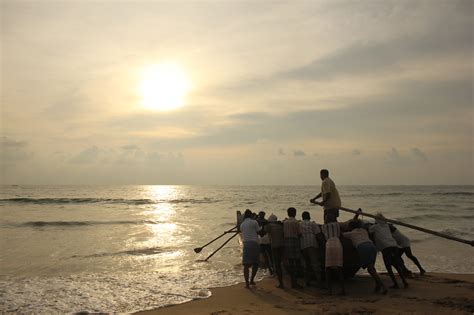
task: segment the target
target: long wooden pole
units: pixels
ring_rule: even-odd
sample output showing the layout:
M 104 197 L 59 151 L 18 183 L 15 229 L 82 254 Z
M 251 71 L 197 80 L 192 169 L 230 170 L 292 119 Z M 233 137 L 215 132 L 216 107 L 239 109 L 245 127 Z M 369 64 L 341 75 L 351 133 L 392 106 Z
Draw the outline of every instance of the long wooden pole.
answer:
M 237 232 L 232 236 L 218 248 L 205 259 L 204 261 L 206 261 L 211 258 L 214 254 L 227 244 L 230 240 L 239 234 L 239 232 Z
M 203 248 L 209 245 L 220 238 L 229 233 L 235 232 L 237 232 L 233 230 L 236 228 L 238 228 L 238 225 L 237 225 L 231 229 L 224 232 L 219 236 L 212 240 L 206 244 L 200 247 L 194 248 L 195 253 L 197 253 L 201 252 Z
M 427 229 L 410 224 L 395 220 L 385 218 L 384 220 L 391 223 L 403 226 L 430 234 L 444 238 L 467 244 L 474 246 L 474 240 L 467 240 L 456 237 L 435 231 Z M 340 210 L 357 214 L 359 213 L 361 215 L 373 218 L 379 218 L 375 215 L 363 212 L 359 212 L 355 210 L 349 209 L 344 207 L 340 207 Z

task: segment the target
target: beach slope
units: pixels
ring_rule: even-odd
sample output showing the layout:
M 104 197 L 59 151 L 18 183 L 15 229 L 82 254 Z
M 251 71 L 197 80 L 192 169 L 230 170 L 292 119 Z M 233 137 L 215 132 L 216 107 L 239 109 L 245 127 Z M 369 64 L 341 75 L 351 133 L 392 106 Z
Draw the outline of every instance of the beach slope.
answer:
M 209 314 L 218 315 L 241 314 L 376 314 L 474 314 L 474 274 L 440 274 L 430 273 L 420 277 L 409 280 L 410 285 L 408 289 L 390 290 L 386 296 L 372 293 L 373 287 L 373 281 L 367 276 L 357 276 L 353 279 L 347 281 L 347 296 L 327 296 L 324 291 L 312 287 L 299 290 L 288 289 L 282 290 L 275 287 L 275 279 L 266 279 L 257 283 L 257 286 L 251 289 L 245 289 L 243 283 L 229 287 L 212 289 L 212 297 L 201 300 L 196 300 L 186 303 L 137 313 L 146 315 L 157 314 Z M 383 280 L 386 284 L 390 283 L 388 276 L 382 275 Z

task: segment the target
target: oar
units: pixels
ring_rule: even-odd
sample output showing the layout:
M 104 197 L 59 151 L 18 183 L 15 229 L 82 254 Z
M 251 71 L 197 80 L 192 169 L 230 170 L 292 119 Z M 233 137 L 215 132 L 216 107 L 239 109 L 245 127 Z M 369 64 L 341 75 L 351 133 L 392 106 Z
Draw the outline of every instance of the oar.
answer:
M 430 234 L 444 238 L 467 244 L 474 246 L 474 240 L 467 240 L 456 237 L 435 231 L 420 227 L 399 221 L 385 218 L 384 220 L 391 223 L 403 226 Z M 340 207 L 340 210 L 357 214 L 359 213 L 361 215 L 374 218 L 378 218 L 377 216 L 372 214 L 361 212 L 356 211 L 348 208 Z
M 224 232 L 219 236 L 209 242 L 201 247 L 194 248 L 195 253 L 200 253 L 204 247 L 205 247 L 222 237 L 227 234 L 233 232 L 234 229 L 238 227 L 237 225 L 231 229 Z
M 237 232 L 232 236 L 218 248 L 205 259 L 204 261 L 206 261 L 211 258 L 214 254 L 227 244 L 230 240 L 239 234 L 239 232 Z

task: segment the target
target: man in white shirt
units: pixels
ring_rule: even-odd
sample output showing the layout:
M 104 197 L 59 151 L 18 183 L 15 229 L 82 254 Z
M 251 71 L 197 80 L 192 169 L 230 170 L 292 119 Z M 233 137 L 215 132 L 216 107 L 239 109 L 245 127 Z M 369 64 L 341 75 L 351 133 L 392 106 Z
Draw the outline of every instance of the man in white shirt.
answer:
M 399 289 L 399 287 L 393 272 L 392 265 L 396 269 L 403 283 L 405 288 L 408 287 L 408 283 L 407 283 L 403 273 L 402 262 L 400 257 L 398 254 L 398 246 L 396 241 L 392 236 L 389 226 L 384 217 L 381 213 L 377 213 L 375 223 L 369 227 L 369 233 L 374 235 L 375 243 L 377 250 L 382 252 L 384 264 L 391 279 L 394 284 L 391 288 Z
M 321 192 L 317 196 L 310 200 L 311 203 L 318 204 L 324 208 L 324 223 L 335 221 L 339 215 L 339 209 L 341 206 L 341 200 L 338 191 L 334 182 L 329 176 L 329 171 L 323 168 L 320 172 L 320 176 L 322 181 Z M 315 201 L 321 197 L 323 198 L 321 202 Z
M 255 285 L 254 279 L 256 275 L 258 268 L 260 251 L 260 247 L 258 241 L 258 233 L 261 229 L 256 220 L 252 219 L 252 210 L 247 209 L 244 214 L 244 219 L 240 226 L 240 230 L 242 234 L 243 246 L 243 252 L 242 263 L 244 266 L 244 277 L 246 285 L 246 288 L 250 288 L 250 285 Z M 252 265 L 252 273 L 249 282 L 249 269 Z

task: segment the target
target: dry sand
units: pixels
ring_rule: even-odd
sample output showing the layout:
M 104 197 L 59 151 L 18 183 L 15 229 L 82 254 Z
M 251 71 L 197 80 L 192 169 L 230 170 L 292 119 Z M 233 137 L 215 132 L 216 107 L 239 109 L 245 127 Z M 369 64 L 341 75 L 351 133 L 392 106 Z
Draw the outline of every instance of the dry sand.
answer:
M 244 284 L 240 284 L 228 287 L 212 289 L 212 295 L 209 299 L 196 300 L 179 305 L 164 307 L 149 311 L 139 312 L 139 314 L 207 314 L 218 315 L 243 314 L 386 314 L 474 314 L 474 274 L 439 274 L 429 273 L 421 277 L 417 276 L 409 281 L 410 286 L 406 289 L 390 290 L 386 296 L 372 293 L 374 285 L 371 279 L 367 276 L 358 276 L 346 282 L 347 296 L 329 296 L 322 290 L 310 287 L 298 290 L 290 289 L 281 290 L 275 287 L 276 279 L 266 279 L 257 283 L 252 289 L 245 289 Z M 390 284 L 390 280 L 386 274 L 381 277 L 386 284 Z

